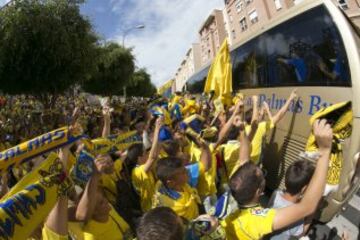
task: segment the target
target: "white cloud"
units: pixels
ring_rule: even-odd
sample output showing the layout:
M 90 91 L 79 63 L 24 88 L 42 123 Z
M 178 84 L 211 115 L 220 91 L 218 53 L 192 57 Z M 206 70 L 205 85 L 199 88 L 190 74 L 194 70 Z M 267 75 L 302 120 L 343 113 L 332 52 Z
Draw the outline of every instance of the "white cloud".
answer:
M 10 1 L 11 0 L 0 0 L 0 7 L 4 5 Z
M 193 42 L 199 42 L 198 35 L 198 31 L 200 27 L 214 8 L 223 9 L 224 5 L 223 0 L 142 0 L 130 1 L 132 6 L 124 8 L 125 0 L 111 0 L 113 11 L 126 17 L 125 21 L 125 25 L 144 23 L 147 28 L 140 30 L 135 30 L 127 35 L 126 40 L 126 46 L 133 46 L 137 61 L 138 67 L 146 67 L 148 71 L 152 76 L 152 81 L 158 86 L 173 77 L 182 60 L 185 56 L 186 52 Z M 113 38 L 121 44 L 122 42 L 122 34 L 116 34 L 118 35 Z M 121 33 L 121 28 L 116 31 Z M 124 23 L 119 25 L 124 27 Z

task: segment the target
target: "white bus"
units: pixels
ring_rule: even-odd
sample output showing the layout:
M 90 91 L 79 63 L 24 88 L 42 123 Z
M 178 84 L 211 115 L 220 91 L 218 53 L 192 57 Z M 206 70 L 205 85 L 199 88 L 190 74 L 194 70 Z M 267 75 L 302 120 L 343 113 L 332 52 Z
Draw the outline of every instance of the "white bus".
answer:
M 344 142 L 344 161 L 339 190 L 328 197 L 322 210 L 319 219 L 324 222 L 328 221 L 341 210 L 341 206 L 348 201 L 359 187 L 360 182 L 355 175 L 357 168 L 357 160 L 353 158 L 360 150 L 360 59 L 359 52 L 360 42 L 358 31 L 345 16 L 342 11 L 329 0 L 306 0 L 294 7 L 254 34 L 250 36 L 236 46 L 232 47 L 231 54 L 233 69 L 233 90 L 239 90 L 247 96 L 259 95 L 260 101 L 267 101 L 272 111 L 279 110 L 293 89 L 298 87 L 299 102 L 298 107 L 290 109 L 285 118 L 280 122 L 267 139 L 263 161 L 268 172 L 267 177 L 268 188 L 273 189 L 283 186 L 284 173 L 289 164 L 298 159 L 300 152 L 304 151 L 305 145 L 310 132 L 309 118 L 321 107 L 344 101 L 352 101 L 353 118 L 353 131 L 351 137 Z M 188 79 L 186 89 L 192 93 L 202 93 L 209 68 L 208 65 Z

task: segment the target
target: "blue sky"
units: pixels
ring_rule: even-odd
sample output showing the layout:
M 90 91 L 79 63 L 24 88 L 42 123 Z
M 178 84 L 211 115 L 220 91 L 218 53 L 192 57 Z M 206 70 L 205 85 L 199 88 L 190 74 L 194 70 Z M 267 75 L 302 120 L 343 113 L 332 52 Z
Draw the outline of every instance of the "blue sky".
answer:
M 82 13 L 89 17 L 95 27 L 96 32 L 103 38 L 107 40 L 115 41 L 122 44 L 122 38 L 124 30 L 140 24 L 146 25 L 145 29 L 131 31 L 127 36 L 125 44 L 128 47 L 134 47 L 134 53 L 136 57 L 136 63 L 138 67 L 145 67 L 151 75 L 153 83 L 159 86 L 174 76 L 176 71 L 190 46 L 194 42 L 198 42 L 198 31 L 201 25 L 214 8 L 223 9 L 224 4 L 224 0 L 87 0 L 81 9 Z M 0 0 L 0 5 L 2 5 L 9 0 Z
M 183 58 L 186 52 L 193 42 L 198 42 L 198 31 L 202 23 L 214 8 L 222 9 L 224 5 L 223 0 L 88 0 L 81 10 L 83 14 L 89 16 L 96 28 L 97 33 L 104 37 L 107 40 L 113 40 L 122 43 L 122 36 L 125 29 L 141 24 L 146 25 L 145 29 L 132 31 L 127 35 L 125 45 L 133 47 L 137 62 L 138 67 L 145 67 L 152 76 L 152 81 L 158 86 L 173 77 Z

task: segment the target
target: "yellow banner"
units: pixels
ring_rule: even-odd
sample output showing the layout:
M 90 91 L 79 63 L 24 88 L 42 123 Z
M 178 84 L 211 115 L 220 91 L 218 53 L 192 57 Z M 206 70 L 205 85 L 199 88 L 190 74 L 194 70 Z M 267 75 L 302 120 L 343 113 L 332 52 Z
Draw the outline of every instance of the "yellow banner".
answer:
M 77 140 L 84 136 L 80 135 L 70 135 L 69 132 L 68 127 L 63 127 L 48 133 L 44 134 L 33 139 L 1 152 L 0 153 L 0 171 L 5 170 L 14 166 L 17 166 L 37 156 L 53 150 L 62 146 L 72 143 Z
M 125 150 L 132 145 L 138 143 L 143 143 L 137 134 L 137 131 L 132 131 L 121 134 L 117 135 L 113 135 L 106 138 L 100 138 L 92 140 L 84 139 L 84 143 L 86 147 L 86 148 L 92 155 L 105 154 L 111 152 L 119 151 L 121 150 Z
M 27 239 L 33 232 L 42 223 L 56 203 L 58 194 L 69 187 L 69 185 L 64 184 L 66 179 L 67 179 L 62 170 L 62 166 L 56 153 L 52 153 L 37 169 L 27 175 L 12 188 L 0 201 L 0 239 Z

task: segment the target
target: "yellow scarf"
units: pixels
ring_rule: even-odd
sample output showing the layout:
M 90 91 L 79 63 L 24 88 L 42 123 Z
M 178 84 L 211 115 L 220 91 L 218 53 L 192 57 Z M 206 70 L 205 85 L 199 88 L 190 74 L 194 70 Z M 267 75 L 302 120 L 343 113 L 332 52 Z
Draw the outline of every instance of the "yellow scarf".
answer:
M 335 185 L 339 184 L 343 161 L 343 150 L 341 140 L 347 138 L 351 135 L 352 129 L 352 125 L 353 115 L 351 107 L 351 102 L 342 102 L 320 110 L 313 115 L 310 120 L 310 123 L 312 126 L 316 119 L 321 119 L 325 118 L 332 124 L 333 132 L 333 141 L 330 158 L 330 163 L 327 178 L 327 183 L 331 185 Z M 317 152 L 318 148 L 316 144 L 315 136 L 311 133 L 308 139 L 306 146 L 306 152 Z
M 0 237 L 7 239 L 27 239 L 40 224 L 42 223 L 54 206 L 57 200 L 58 195 L 63 193 L 70 187 L 69 182 L 62 170 L 62 166 L 56 153 L 52 153 L 37 169 L 28 174 L 11 189 L 0 201 Z
M 106 138 L 98 138 L 90 141 L 89 139 L 83 139 L 83 143 L 85 144 L 86 149 L 94 155 L 103 154 L 110 153 L 108 152 L 114 151 L 118 151 L 125 150 L 134 144 L 141 143 L 143 142 L 138 138 L 137 134 L 137 131 L 131 131 L 129 132 L 117 135 L 113 135 Z
M 1 152 L 0 153 L 0 171 L 3 171 L 11 167 L 19 165 L 35 157 L 45 153 L 53 150 L 56 148 L 73 143 L 74 142 L 83 137 L 80 133 L 70 135 L 68 127 L 63 127 L 48 133 L 44 134 L 33 139 L 22 143 L 16 146 Z

